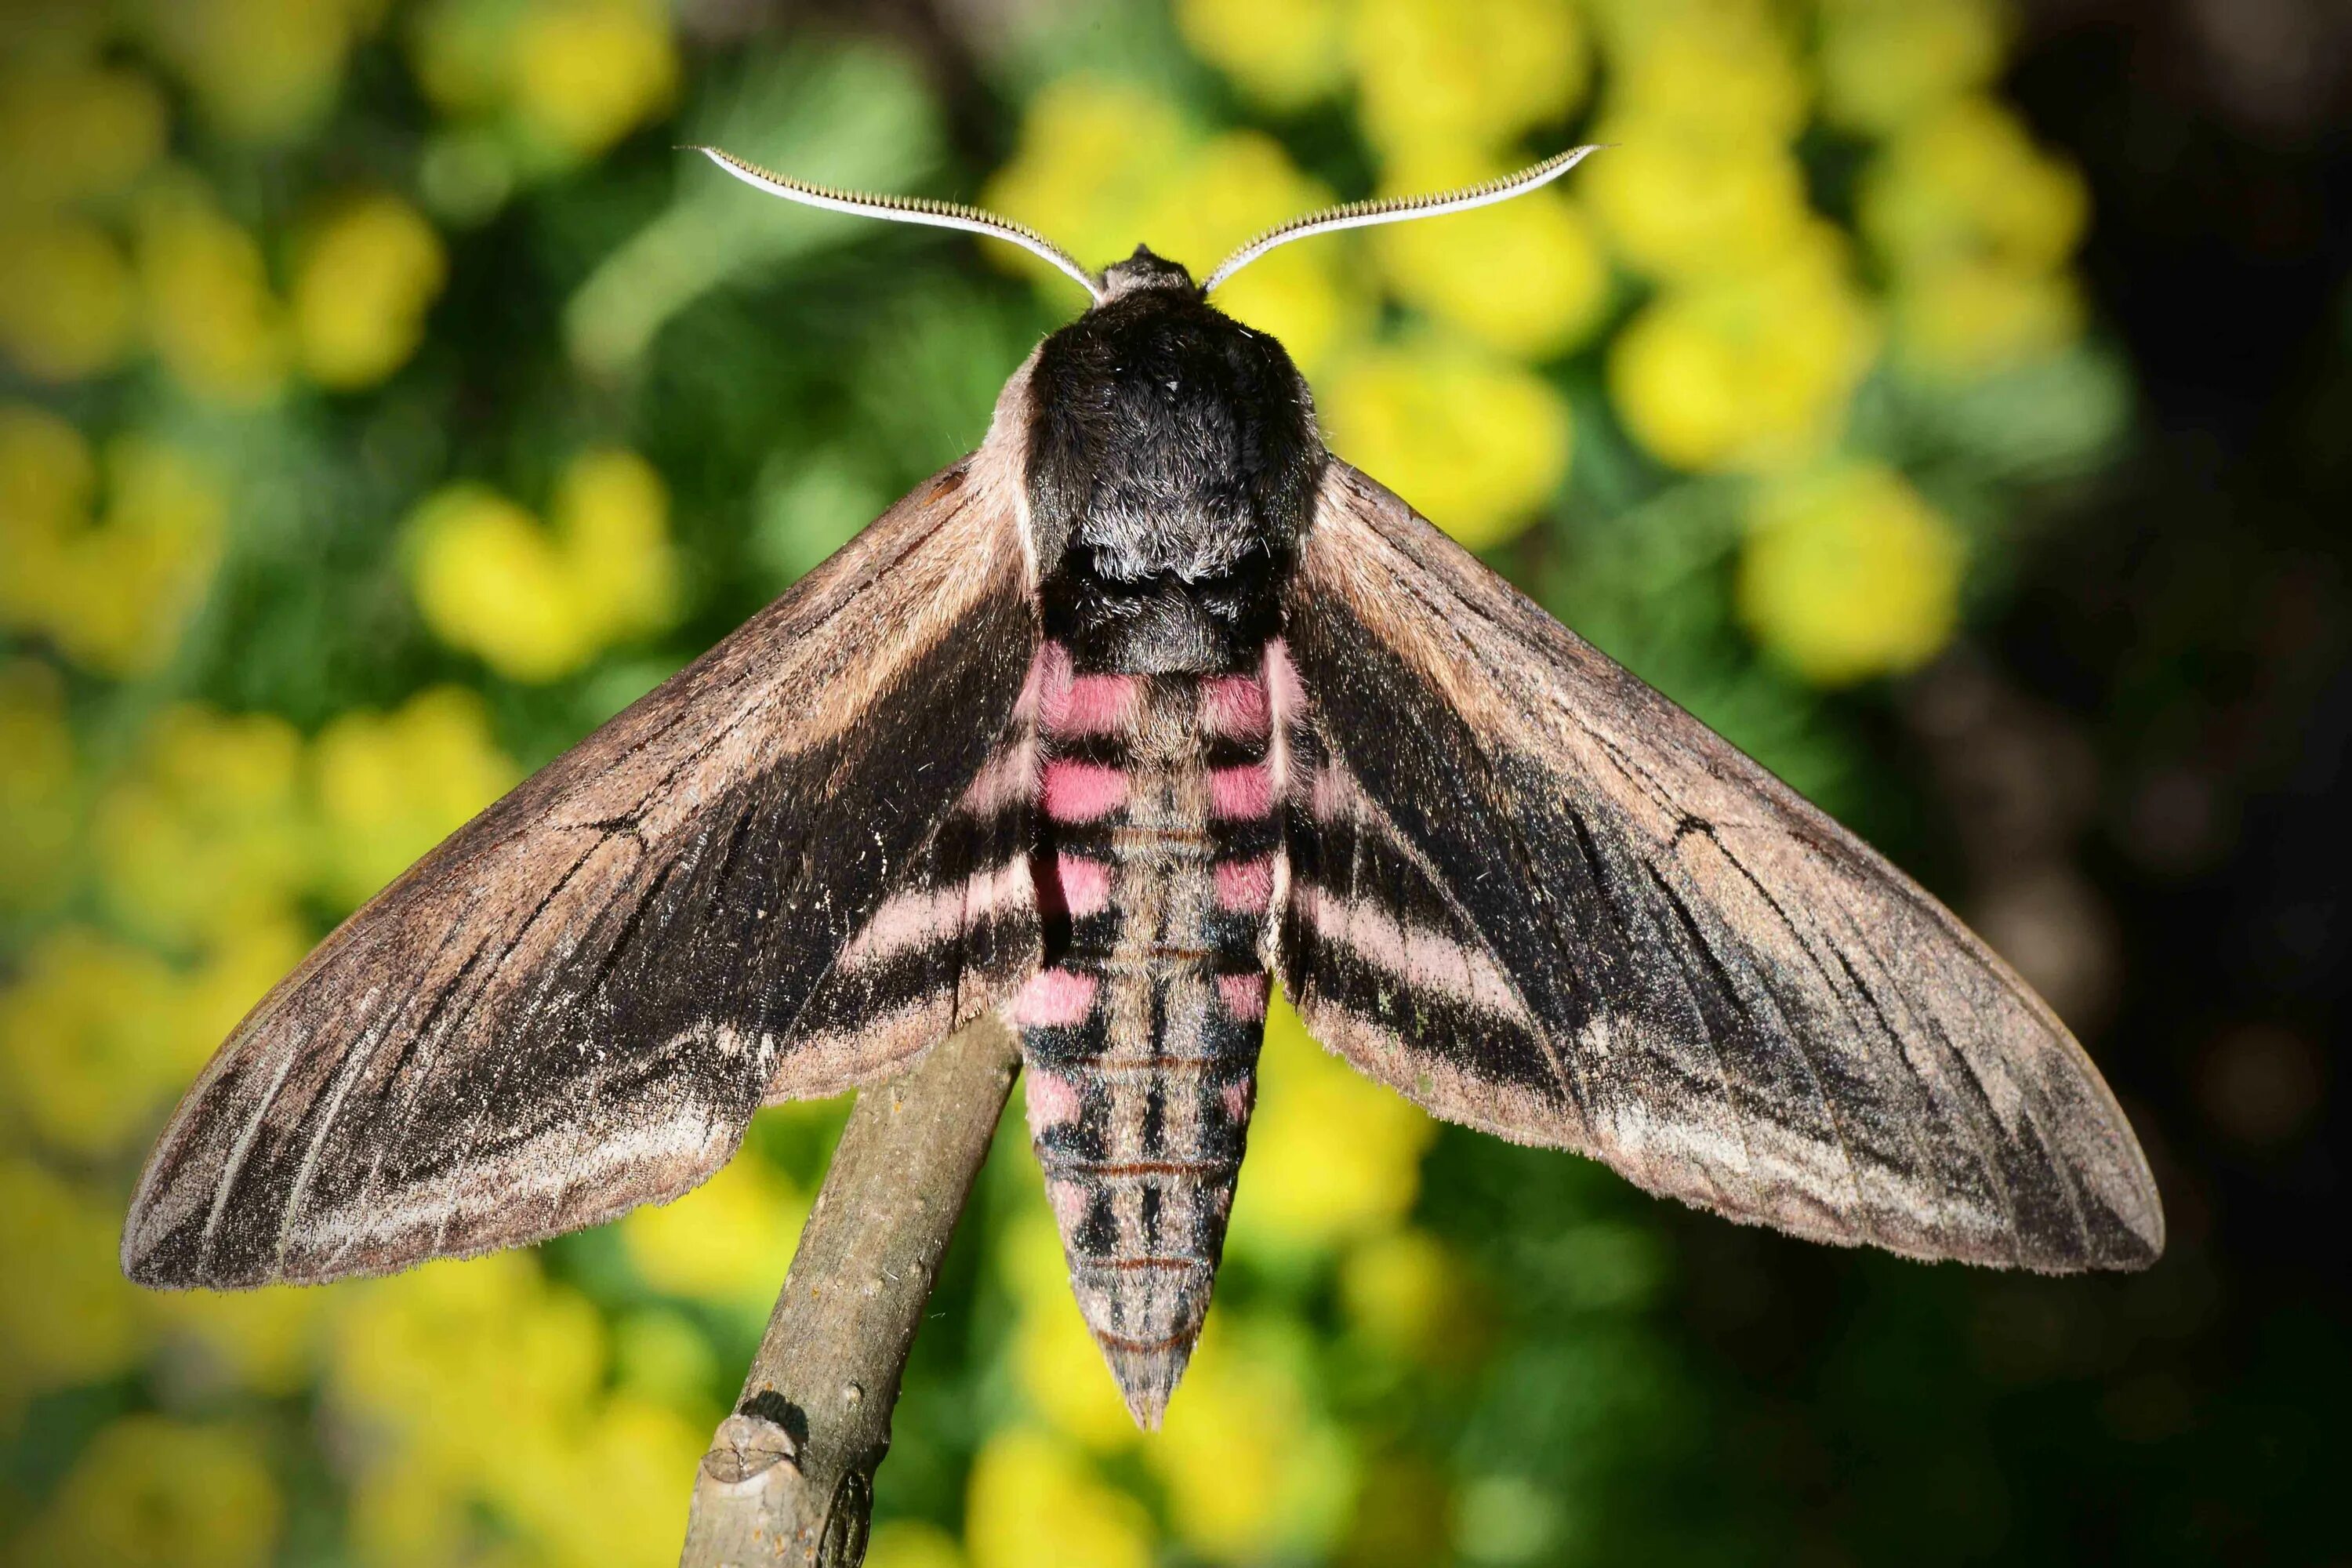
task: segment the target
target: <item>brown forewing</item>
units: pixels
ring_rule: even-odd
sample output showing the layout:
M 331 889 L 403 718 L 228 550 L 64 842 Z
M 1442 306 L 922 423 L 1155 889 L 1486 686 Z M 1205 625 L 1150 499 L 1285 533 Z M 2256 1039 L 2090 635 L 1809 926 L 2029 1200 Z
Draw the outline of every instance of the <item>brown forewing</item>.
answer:
M 247 1018 L 187 1095 L 150 1159 L 123 1237 L 125 1271 L 146 1284 L 227 1286 L 334 1278 L 533 1240 L 682 1194 L 730 1156 L 761 1099 L 832 1090 L 879 1072 L 975 1012 L 1033 960 L 1036 927 L 1024 880 L 888 971 L 842 975 L 841 954 L 892 897 L 961 884 L 1025 836 L 1021 800 L 975 812 L 967 787 L 1013 731 L 1036 637 L 1015 455 L 993 438 L 980 454 L 935 476 L 757 618 L 484 812 L 344 923 Z
M 1309 1026 L 1328 1044 L 1438 1114 L 1524 1141 L 1585 1151 L 1651 1190 L 1817 1239 L 2046 1270 L 2147 1265 L 2163 1247 L 2162 1209 L 2140 1149 L 2107 1088 L 2064 1026 L 2011 971 L 1921 889 L 1754 763 L 1570 633 L 1369 478 L 1335 460 L 1326 474 L 1286 626 L 1307 711 L 1289 810 L 1290 893 L 1279 944 L 1281 977 Z

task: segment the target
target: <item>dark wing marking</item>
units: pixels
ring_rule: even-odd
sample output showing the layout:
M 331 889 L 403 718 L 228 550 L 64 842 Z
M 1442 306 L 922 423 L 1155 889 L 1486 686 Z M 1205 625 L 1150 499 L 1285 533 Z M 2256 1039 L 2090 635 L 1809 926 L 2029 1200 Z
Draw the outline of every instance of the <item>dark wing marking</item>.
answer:
M 730 1157 L 761 1100 L 827 1093 L 876 1076 L 975 1014 L 1034 965 L 1038 936 L 1026 863 L 1028 717 L 1023 697 L 1038 636 L 1021 532 L 1018 468 L 994 443 L 924 485 L 768 610 L 467 825 L 341 927 L 239 1026 L 185 1099 L 149 1162 L 123 1237 L 124 1269 L 143 1284 L 234 1286 L 384 1272 L 425 1258 L 525 1243 L 680 1194 Z
M 2065 1028 L 2014 973 L 1922 889 L 1759 766 L 1550 618 L 1374 481 L 1335 460 L 1326 474 L 1285 626 L 1300 716 L 1288 793 L 1289 886 L 1277 943 L 1277 971 L 1312 1031 L 1344 1056 L 1440 1115 L 1518 1140 L 1591 1152 L 1650 1190 L 1816 1239 L 2045 1270 L 2145 1266 L 2162 1250 L 2164 1219 L 2144 1157 L 2106 1086 Z

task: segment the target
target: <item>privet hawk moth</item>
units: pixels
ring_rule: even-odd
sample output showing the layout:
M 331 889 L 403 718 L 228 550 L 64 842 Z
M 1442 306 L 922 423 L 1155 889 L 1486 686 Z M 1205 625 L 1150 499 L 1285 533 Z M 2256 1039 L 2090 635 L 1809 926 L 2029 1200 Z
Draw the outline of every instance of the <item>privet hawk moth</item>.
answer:
M 146 1285 L 231 1287 L 331 1279 L 533 1241 L 686 1193 L 731 1156 L 758 1106 L 869 1084 L 989 1008 L 1019 1030 L 1031 1127 L 1078 1300 L 1138 1420 L 1155 1426 L 1202 1329 L 1241 1162 L 1272 980 L 1327 1047 L 1445 1120 L 1600 1158 L 1649 1191 L 1813 1239 L 2046 1271 L 2146 1266 L 2164 1245 L 2159 1199 L 2135 1137 L 2098 1073 L 2049 1007 L 1930 896 L 1755 763 L 1562 626 L 1319 439 L 1307 386 L 1278 342 L 1217 311 L 1209 291 L 1266 248 L 1309 234 L 1499 201 L 1565 173 L 1583 149 L 1487 186 L 1299 218 L 1249 245 L 1202 283 L 1144 248 L 1097 277 L 1030 231 L 967 208 L 820 190 L 711 153 L 751 184 L 818 205 L 986 232 L 1029 247 L 1084 285 L 1093 302 L 1012 375 L 981 448 L 925 483 L 763 613 L 486 811 L 345 922 L 246 1019 L 186 1097 L 145 1169 L 122 1243 L 124 1269 Z

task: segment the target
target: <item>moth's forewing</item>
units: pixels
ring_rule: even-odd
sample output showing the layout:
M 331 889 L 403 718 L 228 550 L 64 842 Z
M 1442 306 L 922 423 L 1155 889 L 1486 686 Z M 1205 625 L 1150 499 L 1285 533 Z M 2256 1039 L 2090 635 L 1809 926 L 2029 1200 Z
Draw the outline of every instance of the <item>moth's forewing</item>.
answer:
M 1306 710 L 1287 830 L 1290 880 L 1277 972 L 1317 1037 L 1439 1115 L 1517 1140 L 1591 1152 L 1652 1191 L 1820 1240 L 2050 1271 L 2146 1266 L 2162 1251 L 2165 1222 L 2147 1163 L 2110 1092 L 2069 1032 L 2014 973 L 1925 891 L 1758 765 L 1568 631 L 1372 480 L 1335 460 L 1326 473 L 1285 627 Z
M 123 1236 L 124 1269 L 147 1285 L 242 1286 L 388 1271 L 426 1258 L 527 1243 L 681 1194 L 730 1157 L 761 1099 L 828 1092 L 866 1079 L 948 1032 L 1034 966 L 1037 921 L 1025 868 L 1025 795 L 972 789 L 1023 731 L 1020 700 L 1037 640 L 1034 595 L 1021 536 L 1017 429 L 926 483 L 768 610 L 485 812 L 348 921 L 247 1016 L 184 1100 L 150 1159 Z

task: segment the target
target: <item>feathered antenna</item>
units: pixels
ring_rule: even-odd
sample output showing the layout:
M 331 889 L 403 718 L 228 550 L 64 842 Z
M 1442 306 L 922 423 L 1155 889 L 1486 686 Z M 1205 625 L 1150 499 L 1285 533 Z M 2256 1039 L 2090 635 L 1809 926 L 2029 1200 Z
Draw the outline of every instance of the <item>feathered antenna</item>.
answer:
M 1077 261 L 1026 226 L 973 207 L 908 196 L 845 192 L 797 181 L 764 169 L 715 147 L 699 145 L 687 149 L 703 153 L 729 174 L 771 194 L 824 209 L 901 222 L 963 230 L 1010 241 L 1042 258 L 1077 282 L 1097 303 L 1103 299 L 1102 284 Z
M 1221 263 L 1201 287 L 1204 294 L 1216 289 L 1241 268 L 1284 244 L 1325 232 L 1433 216 L 1501 202 L 1531 191 L 1558 178 L 1596 149 L 1597 144 L 1573 148 L 1521 171 L 1456 191 L 1352 203 L 1295 218 L 1256 236 Z

